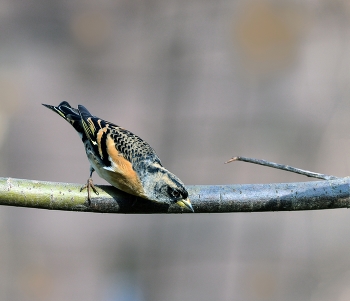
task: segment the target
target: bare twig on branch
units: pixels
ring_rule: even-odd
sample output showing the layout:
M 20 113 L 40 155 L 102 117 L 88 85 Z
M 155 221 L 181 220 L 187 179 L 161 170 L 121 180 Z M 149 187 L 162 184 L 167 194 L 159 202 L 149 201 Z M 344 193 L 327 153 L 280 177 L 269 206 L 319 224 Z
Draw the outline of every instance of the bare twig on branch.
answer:
M 225 164 L 230 163 L 234 161 L 242 161 L 246 162 L 260 165 L 274 168 L 282 170 L 299 174 L 309 177 L 311 177 L 326 180 L 332 180 L 339 179 L 339 177 L 336 177 L 331 175 L 327 175 L 319 173 L 309 171 L 297 168 L 287 165 L 280 164 L 260 159 L 250 158 L 240 156 L 236 156 L 225 162 Z
M 192 204 L 196 213 L 250 212 L 275 211 L 316 210 L 323 209 L 346 208 L 350 207 L 350 194 L 349 190 L 350 178 L 346 177 L 323 181 L 316 181 L 293 183 L 264 184 L 187 186 Z M 180 207 L 175 204 L 170 206 L 149 201 L 127 194 L 111 186 L 96 186 L 100 195 L 92 195 L 91 204 L 88 204 L 86 192 L 80 192 L 81 184 L 59 183 L 7 178 L 0 178 L 0 205 L 4 205 L 57 210 L 94 212 L 105 213 L 137 213 L 141 214 L 158 213 L 186 213 L 190 211 L 182 211 Z

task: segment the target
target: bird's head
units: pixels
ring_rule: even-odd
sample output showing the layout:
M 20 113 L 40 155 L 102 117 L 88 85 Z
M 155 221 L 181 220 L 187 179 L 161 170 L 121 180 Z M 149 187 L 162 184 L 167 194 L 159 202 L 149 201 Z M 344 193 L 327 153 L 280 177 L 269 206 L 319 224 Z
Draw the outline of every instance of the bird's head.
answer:
M 188 193 L 184 185 L 180 179 L 176 176 L 157 163 L 153 163 L 147 167 L 147 176 L 143 178 L 145 179 L 143 184 L 146 195 L 148 199 L 158 202 L 161 202 L 171 204 L 175 203 L 182 207 L 185 207 L 194 212 L 190 201 L 188 197 Z

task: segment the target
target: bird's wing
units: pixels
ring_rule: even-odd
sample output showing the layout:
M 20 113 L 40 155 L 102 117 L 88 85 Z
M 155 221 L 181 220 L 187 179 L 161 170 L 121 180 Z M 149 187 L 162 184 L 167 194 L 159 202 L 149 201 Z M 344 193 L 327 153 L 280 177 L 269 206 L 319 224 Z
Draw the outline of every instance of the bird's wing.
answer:
M 95 151 L 99 156 L 107 169 L 112 168 L 115 161 L 120 161 L 121 157 L 131 163 L 134 168 L 139 162 L 147 160 L 147 161 L 159 163 L 161 165 L 160 159 L 150 145 L 139 137 L 131 132 L 117 125 L 94 116 L 83 106 L 79 104 L 78 108 L 81 118 L 83 127 L 86 135 Z

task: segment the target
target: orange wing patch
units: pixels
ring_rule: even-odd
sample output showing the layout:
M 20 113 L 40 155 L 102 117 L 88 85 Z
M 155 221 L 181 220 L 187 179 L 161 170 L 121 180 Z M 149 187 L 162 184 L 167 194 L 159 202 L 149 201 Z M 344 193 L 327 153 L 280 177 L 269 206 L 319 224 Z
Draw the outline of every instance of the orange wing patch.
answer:
M 137 174 L 133 168 L 131 163 L 120 154 L 116 148 L 114 140 L 108 135 L 106 143 L 107 147 L 107 153 L 109 154 L 110 160 L 114 163 L 112 164 L 113 172 L 111 171 L 108 177 L 108 181 L 113 185 L 114 182 L 115 186 L 131 194 L 140 196 L 145 198 L 146 197 L 140 180 Z
M 99 130 L 96 136 L 97 139 L 96 139 L 98 147 L 99 154 L 102 159 L 103 159 L 103 154 L 101 146 L 101 138 L 103 134 L 107 131 L 107 130 L 106 126 L 105 128 L 102 129 L 102 128 Z

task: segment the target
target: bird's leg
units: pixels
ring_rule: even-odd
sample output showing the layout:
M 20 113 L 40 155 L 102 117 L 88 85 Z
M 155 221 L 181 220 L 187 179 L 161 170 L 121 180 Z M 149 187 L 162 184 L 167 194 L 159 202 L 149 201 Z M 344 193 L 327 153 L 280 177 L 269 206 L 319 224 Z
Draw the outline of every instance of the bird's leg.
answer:
M 90 189 L 92 189 L 95 193 L 95 194 L 99 195 L 99 194 L 96 188 L 93 183 L 92 176 L 94 170 L 91 166 L 90 171 L 90 177 L 88 179 L 86 184 L 81 187 L 80 192 L 86 188 L 87 190 L 88 196 L 88 200 L 90 206 L 91 203 L 91 198 Z

